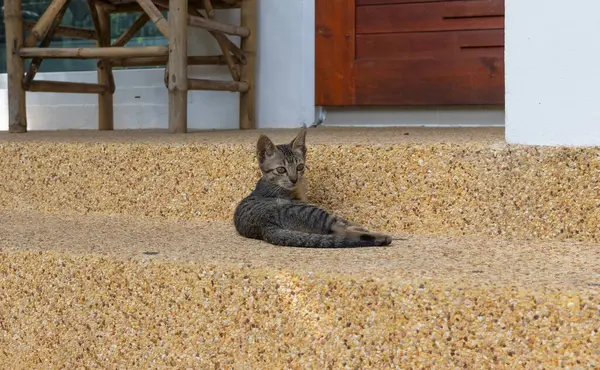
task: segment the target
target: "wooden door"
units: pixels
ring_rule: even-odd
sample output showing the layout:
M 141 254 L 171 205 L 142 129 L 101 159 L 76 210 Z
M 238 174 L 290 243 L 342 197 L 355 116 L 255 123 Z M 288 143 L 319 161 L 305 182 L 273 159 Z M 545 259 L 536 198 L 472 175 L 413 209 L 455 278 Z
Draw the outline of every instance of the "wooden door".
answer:
M 439 105 L 495 105 L 504 104 L 504 0 L 316 0 L 316 104 L 326 106 L 383 105 L 416 106 Z

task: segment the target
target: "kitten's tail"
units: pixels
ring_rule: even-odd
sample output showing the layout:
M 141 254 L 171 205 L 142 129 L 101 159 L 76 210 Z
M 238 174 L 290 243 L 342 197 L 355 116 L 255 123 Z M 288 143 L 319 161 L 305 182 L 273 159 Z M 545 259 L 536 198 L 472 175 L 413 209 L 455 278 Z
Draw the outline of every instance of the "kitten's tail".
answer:
M 383 246 L 391 244 L 391 238 L 388 237 L 379 239 L 373 238 L 370 234 L 365 234 L 356 239 L 330 234 L 329 235 L 308 233 L 299 231 L 284 229 L 276 227 L 271 227 L 263 230 L 263 239 L 271 244 L 292 247 L 315 248 L 352 248 L 378 246 Z

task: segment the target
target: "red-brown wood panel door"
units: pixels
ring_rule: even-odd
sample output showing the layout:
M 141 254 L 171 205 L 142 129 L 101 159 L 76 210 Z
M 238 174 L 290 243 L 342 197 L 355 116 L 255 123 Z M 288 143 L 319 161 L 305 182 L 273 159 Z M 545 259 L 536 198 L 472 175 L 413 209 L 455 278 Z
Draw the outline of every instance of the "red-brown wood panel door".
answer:
M 504 105 L 504 0 L 316 0 L 316 104 L 326 106 L 377 105 L 417 106 L 438 105 Z

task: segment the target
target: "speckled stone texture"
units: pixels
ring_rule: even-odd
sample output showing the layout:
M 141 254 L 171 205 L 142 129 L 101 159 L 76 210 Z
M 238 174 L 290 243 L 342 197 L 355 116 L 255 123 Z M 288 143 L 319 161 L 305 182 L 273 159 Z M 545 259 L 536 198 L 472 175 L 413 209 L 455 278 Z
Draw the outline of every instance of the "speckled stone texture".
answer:
M 3 288 L 0 292 L 0 333 L 0 361 L 6 369 L 61 368 L 113 368 L 266 369 L 279 368 L 302 369 L 351 368 L 368 369 L 397 368 L 479 369 L 498 368 L 595 368 L 600 364 L 599 297 L 597 293 L 566 295 L 496 287 L 474 289 L 454 285 L 357 279 L 346 276 L 329 276 L 196 264 L 187 266 L 165 263 L 122 262 L 94 256 L 74 257 L 48 252 L 0 253 L 0 271 Z
M 70 368 L 311 369 L 463 368 L 474 369 L 600 368 L 600 255 L 598 226 L 600 217 L 600 149 L 506 146 L 501 129 L 344 129 L 318 128 L 309 130 L 309 197 L 315 202 L 359 222 L 401 238 L 388 247 L 351 250 L 312 250 L 277 247 L 237 236 L 230 221 L 236 203 L 251 190 L 259 176 L 253 153 L 258 131 L 203 132 L 185 135 L 170 135 L 158 132 L 65 132 L 0 135 L 0 369 Z M 267 130 L 276 143 L 291 140 L 298 130 Z
M 600 241 L 600 148 L 525 147 L 505 145 L 501 129 L 422 129 L 410 128 L 366 129 L 316 128 L 309 130 L 307 140 L 309 147 L 309 197 L 315 202 L 375 229 L 391 232 L 467 235 L 475 234 L 507 237 L 593 241 Z M 230 220 L 236 203 L 252 189 L 259 175 L 253 153 L 258 131 L 196 132 L 184 136 L 159 133 L 101 133 L 93 132 L 29 133 L 25 135 L 0 135 L 0 167 L 4 176 L 0 186 L 0 205 L 3 209 L 34 210 L 83 214 L 94 213 L 160 217 L 190 220 Z M 265 130 L 277 142 L 290 141 L 298 130 Z
M 239 237 L 228 222 L 204 222 L 93 215 L 61 215 L 44 213 L 8 211 L 0 214 L 0 369 L 96 368 L 151 369 L 157 368 L 196 369 L 417 369 L 550 369 L 554 368 L 589 369 L 600 367 L 600 249 L 592 243 L 544 241 L 508 241 L 504 239 L 469 237 L 411 236 L 388 247 L 351 250 L 312 250 L 277 247 Z

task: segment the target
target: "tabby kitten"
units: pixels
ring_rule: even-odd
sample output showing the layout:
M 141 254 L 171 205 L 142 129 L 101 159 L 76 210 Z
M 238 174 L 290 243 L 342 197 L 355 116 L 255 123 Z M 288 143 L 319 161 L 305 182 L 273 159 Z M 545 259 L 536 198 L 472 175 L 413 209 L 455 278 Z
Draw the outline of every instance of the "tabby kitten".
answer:
M 244 237 L 263 240 L 275 245 L 295 247 L 322 248 L 344 248 L 389 245 L 392 240 L 390 236 L 371 232 L 338 216 L 333 215 L 318 207 L 307 203 L 303 177 L 305 169 L 306 151 L 305 141 L 306 130 L 304 127 L 291 143 L 276 145 L 266 136 L 261 135 L 257 143 L 257 155 L 262 177 L 258 182 L 254 191 L 240 202 L 234 213 L 234 223 L 238 233 Z

